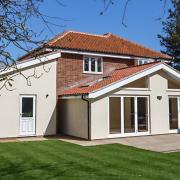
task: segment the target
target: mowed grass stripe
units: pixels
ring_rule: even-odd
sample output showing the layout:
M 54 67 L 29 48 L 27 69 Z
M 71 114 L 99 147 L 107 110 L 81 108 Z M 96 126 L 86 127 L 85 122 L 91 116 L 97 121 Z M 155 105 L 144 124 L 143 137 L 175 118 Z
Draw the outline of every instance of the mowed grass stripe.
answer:
M 179 179 L 180 175 L 180 163 L 179 161 L 180 153 L 165 154 L 142 150 L 118 144 L 105 145 L 90 147 L 83 147 L 64 142 L 57 140 L 50 140 L 46 141 L 30 142 L 6 143 L 0 144 L 0 175 L 1 179 L 23 179 L 27 178 L 36 179 L 75 179 L 125 179 Z

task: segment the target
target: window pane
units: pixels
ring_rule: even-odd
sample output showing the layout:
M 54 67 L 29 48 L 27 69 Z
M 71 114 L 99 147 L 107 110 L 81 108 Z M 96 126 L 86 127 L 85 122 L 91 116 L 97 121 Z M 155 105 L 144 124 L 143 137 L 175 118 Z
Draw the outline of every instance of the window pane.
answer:
M 144 132 L 148 131 L 148 99 L 145 97 L 138 97 L 137 100 L 138 120 L 138 132 Z
M 89 58 L 85 58 L 84 61 L 84 71 L 89 71 Z
M 139 60 L 139 65 L 142 65 L 143 63 L 143 61 L 141 60 Z
M 33 117 L 33 98 L 22 98 L 22 117 Z
M 102 72 L 102 63 L 101 58 L 98 58 L 97 61 L 97 70 L 98 72 Z
M 95 72 L 95 58 L 91 58 L 91 71 L 94 72 Z
M 169 101 L 169 114 L 170 126 L 170 130 L 177 129 L 178 129 L 178 103 L 177 98 L 170 98 Z
M 110 97 L 109 100 L 109 111 L 110 115 L 109 113 L 110 125 L 110 132 L 111 134 L 116 133 L 120 133 L 121 131 L 121 102 L 119 97 Z
M 126 133 L 130 133 L 135 132 L 135 111 L 134 102 L 134 98 L 132 97 L 125 97 L 124 100 L 124 132 Z

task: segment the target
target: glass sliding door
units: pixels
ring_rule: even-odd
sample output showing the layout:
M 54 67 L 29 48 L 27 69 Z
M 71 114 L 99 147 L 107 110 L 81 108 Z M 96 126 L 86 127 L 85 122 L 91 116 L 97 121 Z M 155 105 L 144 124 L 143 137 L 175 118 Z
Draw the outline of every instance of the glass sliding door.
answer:
M 148 130 L 148 98 L 146 97 L 137 97 L 137 119 L 138 123 L 137 121 L 138 125 L 137 123 L 138 128 L 138 132 L 147 132 Z
M 135 104 L 134 97 L 124 97 L 124 133 L 134 133 L 135 131 Z
M 119 97 L 110 97 L 109 100 L 109 116 L 110 124 L 109 122 L 110 126 L 110 134 L 119 133 L 121 133 L 121 98 Z
M 142 135 L 149 134 L 149 100 L 148 96 L 123 96 L 119 97 L 109 97 L 109 131 L 112 137 L 116 137 L 116 135 L 123 136 L 127 136 Z
M 174 130 L 178 129 L 178 98 L 172 97 L 170 97 L 169 100 L 169 118 L 170 130 Z

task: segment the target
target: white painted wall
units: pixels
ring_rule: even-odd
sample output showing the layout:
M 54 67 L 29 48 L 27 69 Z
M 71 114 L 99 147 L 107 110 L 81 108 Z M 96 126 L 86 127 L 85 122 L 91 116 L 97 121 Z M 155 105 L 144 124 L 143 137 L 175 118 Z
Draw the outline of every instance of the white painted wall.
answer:
M 43 66 L 38 66 L 36 68 L 37 75 L 43 74 L 39 79 L 30 78 L 32 86 L 27 86 L 27 81 L 23 77 L 19 75 L 13 78 L 14 82 L 13 83 L 13 87 L 16 90 L 9 91 L 4 88 L 0 90 L 0 138 L 13 137 L 18 137 L 19 135 L 20 105 L 20 95 L 36 95 L 36 136 L 43 135 L 51 135 L 56 134 L 56 113 L 55 109 L 56 105 L 56 61 L 52 61 L 45 65 L 44 66 L 46 70 L 50 68 L 50 70 L 48 73 L 44 71 Z M 33 68 L 24 70 L 22 74 L 31 75 L 34 73 L 34 66 Z M 49 96 L 46 98 L 47 93 Z M 2 85 L 1 81 L 0 85 Z
M 72 136 L 88 139 L 88 106 L 86 101 L 79 99 L 60 99 L 60 107 L 59 120 L 59 124 L 61 133 Z
M 165 134 L 169 133 L 169 106 L 168 97 L 171 95 L 180 96 L 180 89 L 178 90 L 171 91 L 167 89 L 168 85 L 168 80 L 165 78 L 164 73 L 160 72 L 153 74 L 148 78 L 149 84 L 149 89 L 142 89 L 144 90 L 136 89 L 120 89 L 113 93 L 110 93 L 106 96 L 112 96 L 131 95 L 135 96 L 137 95 L 142 96 L 140 95 L 145 95 L 150 97 L 150 134 L 154 135 L 157 134 Z M 109 136 L 109 108 L 108 97 L 102 97 L 102 98 L 92 102 L 91 109 L 91 138 L 94 139 L 99 139 L 108 138 Z M 160 100 L 157 99 L 157 96 L 162 96 L 162 99 Z

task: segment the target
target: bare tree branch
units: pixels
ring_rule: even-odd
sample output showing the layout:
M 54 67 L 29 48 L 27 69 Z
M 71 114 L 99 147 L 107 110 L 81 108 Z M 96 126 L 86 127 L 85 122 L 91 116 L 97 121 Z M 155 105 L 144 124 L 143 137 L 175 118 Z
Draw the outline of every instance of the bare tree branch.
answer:
M 44 14 L 38 9 L 43 2 L 43 0 L 0 0 L 0 73 L 4 71 L 8 71 L 10 69 L 14 69 L 15 73 L 4 76 L 0 76 L 0 89 L 5 88 L 8 90 L 12 90 L 13 78 L 18 75 L 22 76 L 26 81 L 28 86 L 32 85 L 31 84 L 30 79 L 34 78 L 39 79 L 42 75 L 38 76 L 35 68 L 33 74 L 29 75 L 25 75 L 18 67 L 18 62 L 14 59 L 12 55 L 8 49 L 8 47 L 15 47 L 27 53 L 31 50 L 32 47 L 38 47 L 45 43 L 45 40 L 37 40 L 39 33 L 35 32 L 29 27 L 30 21 L 33 17 L 39 18 L 48 30 L 53 34 L 52 26 L 65 27 L 65 25 L 62 25 L 62 22 L 70 21 L 63 18 L 57 17 L 52 17 Z M 49 72 L 51 68 L 47 67 L 42 61 L 43 65 L 44 72 Z M 62 8 L 66 6 L 59 0 L 55 0 Z M 56 20 L 57 23 L 53 23 L 53 20 Z M 61 21 L 59 25 L 57 21 Z M 37 55 L 36 59 L 37 58 L 41 59 Z
M 163 2 L 163 12 L 162 16 L 156 19 L 158 21 L 162 20 L 164 17 L 166 12 L 166 8 L 167 2 L 169 0 L 159 0 Z
M 125 4 L 123 8 L 123 13 L 121 23 L 123 26 L 127 28 L 127 25 L 125 21 L 127 13 L 127 10 L 128 6 L 132 0 L 125 0 Z M 113 0 L 101 0 L 103 1 L 103 5 L 104 5 L 103 9 L 100 13 L 100 15 L 103 15 L 108 9 L 111 5 L 115 4 L 115 1 Z M 166 7 L 168 0 L 158 0 L 162 2 L 163 2 L 163 13 L 161 17 L 156 19 L 157 20 L 162 20 L 165 15 L 166 11 Z M 123 3 L 122 0 L 120 0 L 117 2 Z
M 127 28 L 127 26 L 125 22 L 126 15 L 128 4 L 129 4 L 131 0 L 126 0 L 125 6 L 124 7 L 122 21 L 122 25 Z

